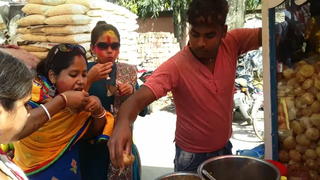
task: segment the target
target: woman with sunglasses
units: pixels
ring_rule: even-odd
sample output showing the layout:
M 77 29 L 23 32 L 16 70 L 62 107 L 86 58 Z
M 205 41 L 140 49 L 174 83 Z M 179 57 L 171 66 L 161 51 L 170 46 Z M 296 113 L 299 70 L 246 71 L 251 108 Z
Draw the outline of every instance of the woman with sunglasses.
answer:
M 104 108 L 109 111 L 114 115 L 115 119 L 119 108 L 122 103 L 139 88 L 137 81 L 137 70 L 135 66 L 129 65 L 124 63 L 120 63 L 116 61 L 120 52 L 120 35 L 118 31 L 114 26 L 103 21 L 99 21 L 92 31 L 91 36 L 91 52 L 96 58 L 96 62 L 89 63 L 88 82 L 86 89 L 88 89 L 89 94 L 99 97 Z M 99 180 L 103 180 L 107 179 L 116 180 L 120 179 L 123 180 L 138 180 L 140 179 L 138 159 L 134 147 L 131 151 L 136 158 L 132 166 L 127 166 L 121 174 L 119 169 L 112 166 L 110 162 L 109 153 L 107 143 L 98 145 L 93 145 L 86 141 L 82 141 L 80 147 L 80 162 L 86 166 L 81 166 L 81 172 L 83 180 L 88 180 L 92 179 Z M 147 112 L 146 110 L 140 113 L 141 117 L 145 115 Z M 92 174 L 97 174 L 93 178 Z
M 19 137 L 20 141 L 14 144 L 15 148 L 15 154 L 14 161 L 26 174 L 30 180 L 80 180 L 79 157 L 78 143 L 79 139 L 85 136 L 98 136 L 97 142 L 108 139 L 112 132 L 114 120 L 113 116 L 103 108 L 98 98 L 94 96 L 90 96 L 84 91 L 87 81 L 87 64 L 86 53 L 83 47 L 78 45 L 65 44 L 61 44 L 51 49 L 46 59 L 40 62 L 36 68 L 37 74 L 33 79 L 32 96 L 28 106 L 31 110 L 29 119 L 38 122 L 21 133 Z
M 0 143 L 5 144 L 16 141 L 20 139 L 20 134 L 26 132 L 26 129 L 32 128 L 35 123 L 28 121 L 30 114 L 26 107 L 31 97 L 32 81 L 32 75 L 26 66 L 21 62 L 17 59 L 6 53 L 0 51 Z M 0 149 L 0 179 L 13 180 L 27 180 L 27 178 L 21 169 L 16 165 L 13 162 L 6 154 L 3 150 Z

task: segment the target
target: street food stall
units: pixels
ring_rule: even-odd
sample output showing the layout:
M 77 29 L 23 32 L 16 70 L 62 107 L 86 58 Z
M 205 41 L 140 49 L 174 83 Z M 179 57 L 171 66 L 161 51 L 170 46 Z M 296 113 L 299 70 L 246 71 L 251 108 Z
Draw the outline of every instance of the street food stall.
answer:
M 313 10 L 319 6 L 319 1 L 293 0 L 262 0 L 263 54 L 263 63 L 264 69 L 263 73 L 264 95 L 265 147 L 265 158 L 276 160 L 287 166 L 287 176 L 293 177 L 298 177 L 315 180 L 320 178 L 319 174 L 320 160 L 320 81 L 319 74 L 320 66 L 320 59 L 317 41 L 319 29 L 317 29 L 319 22 L 316 22 L 319 15 Z M 275 23 L 275 16 L 278 6 L 284 4 L 286 5 L 285 11 L 289 12 L 281 26 Z M 278 37 L 283 34 L 276 32 L 280 29 L 287 28 L 287 39 Z M 303 7 L 309 7 L 309 12 L 304 10 Z M 286 44 L 286 49 L 282 47 Z

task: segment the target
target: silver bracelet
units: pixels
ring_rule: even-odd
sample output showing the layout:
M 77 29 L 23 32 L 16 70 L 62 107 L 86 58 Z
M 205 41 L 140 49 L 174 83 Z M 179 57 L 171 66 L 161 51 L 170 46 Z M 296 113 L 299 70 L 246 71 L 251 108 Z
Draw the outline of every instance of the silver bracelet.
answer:
M 51 116 L 46 107 L 42 104 L 39 105 L 43 108 L 49 119 L 50 121 L 51 117 Z

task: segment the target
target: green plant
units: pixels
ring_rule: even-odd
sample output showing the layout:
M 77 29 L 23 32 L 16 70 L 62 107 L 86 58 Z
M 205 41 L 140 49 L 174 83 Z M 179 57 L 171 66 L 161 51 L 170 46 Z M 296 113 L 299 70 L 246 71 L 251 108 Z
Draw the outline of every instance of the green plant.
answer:
M 192 0 L 118 0 L 117 4 L 127 8 L 128 9 L 132 12 L 136 14 L 141 18 L 145 20 L 145 19 L 150 12 L 152 14 L 150 18 L 155 18 L 159 17 L 159 12 L 167 10 L 172 10 L 173 12 L 173 21 L 174 23 L 178 29 L 178 31 L 177 38 L 180 43 L 183 38 L 184 33 L 187 26 L 187 19 L 186 15 L 187 9 Z
M 258 5 L 261 4 L 261 0 L 246 0 L 246 10 L 248 10 L 255 11 Z

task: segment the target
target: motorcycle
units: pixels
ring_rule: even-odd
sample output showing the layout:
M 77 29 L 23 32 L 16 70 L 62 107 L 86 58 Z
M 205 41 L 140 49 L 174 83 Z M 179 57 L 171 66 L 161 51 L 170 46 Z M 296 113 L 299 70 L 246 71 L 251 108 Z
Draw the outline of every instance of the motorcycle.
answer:
M 245 75 L 241 76 L 235 80 L 234 103 L 234 108 L 233 112 L 235 117 L 235 113 L 240 113 L 241 117 L 245 118 L 248 124 L 252 124 L 254 130 L 256 134 L 259 139 L 263 140 L 264 127 L 263 123 L 263 115 L 259 112 L 263 112 L 263 92 L 258 88 L 254 86 L 252 81 L 251 80 L 249 75 Z
M 261 57 L 262 52 L 260 49 L 255 51 L 251 51 L 239 57 L 236 72 L 235 86 L 234 95 L 234 104 L 233 115 L 240 114 L 240 117 L 244 118 L 248 124 L 252 124 L 254 131 L 259 139 L 263 140 L 264 127 L 262 123 L 263 123 L 263 114 L 261 117 L 261 112 L 263 112 L 263 93 L 261 89 L 254 85 L 253 80 L 254 75 L 257 75 L 260 80 L 259 74 L 260 75 L 262 71 L 262 55 Z
M 251 110 L 253 106 L 253 103 L 252 94 L 254 90 L 254 87 L 244 78 L 247 77 L 247 78 L 250 76 L 243 75 L 245 76 L 241 76 L 235 80 L 234 100 L 234 107 L 233 112 L 235 117 L 235 113 L 240 113 L 240 116 L 244 118 L 248 122 L 246 123 L 251 124 Z
M 148 62 L 153 59 L 148 59 L 144 58 L 146 59 L 144 60 L 137 66 L 138 72 L 138 80 L 139 86 L 140 86 L 145 83 L 148 78 L 152 75 L 153 71 L 154 70 L 147 70 L 144 65 L 144 63 L 148 63 Z

